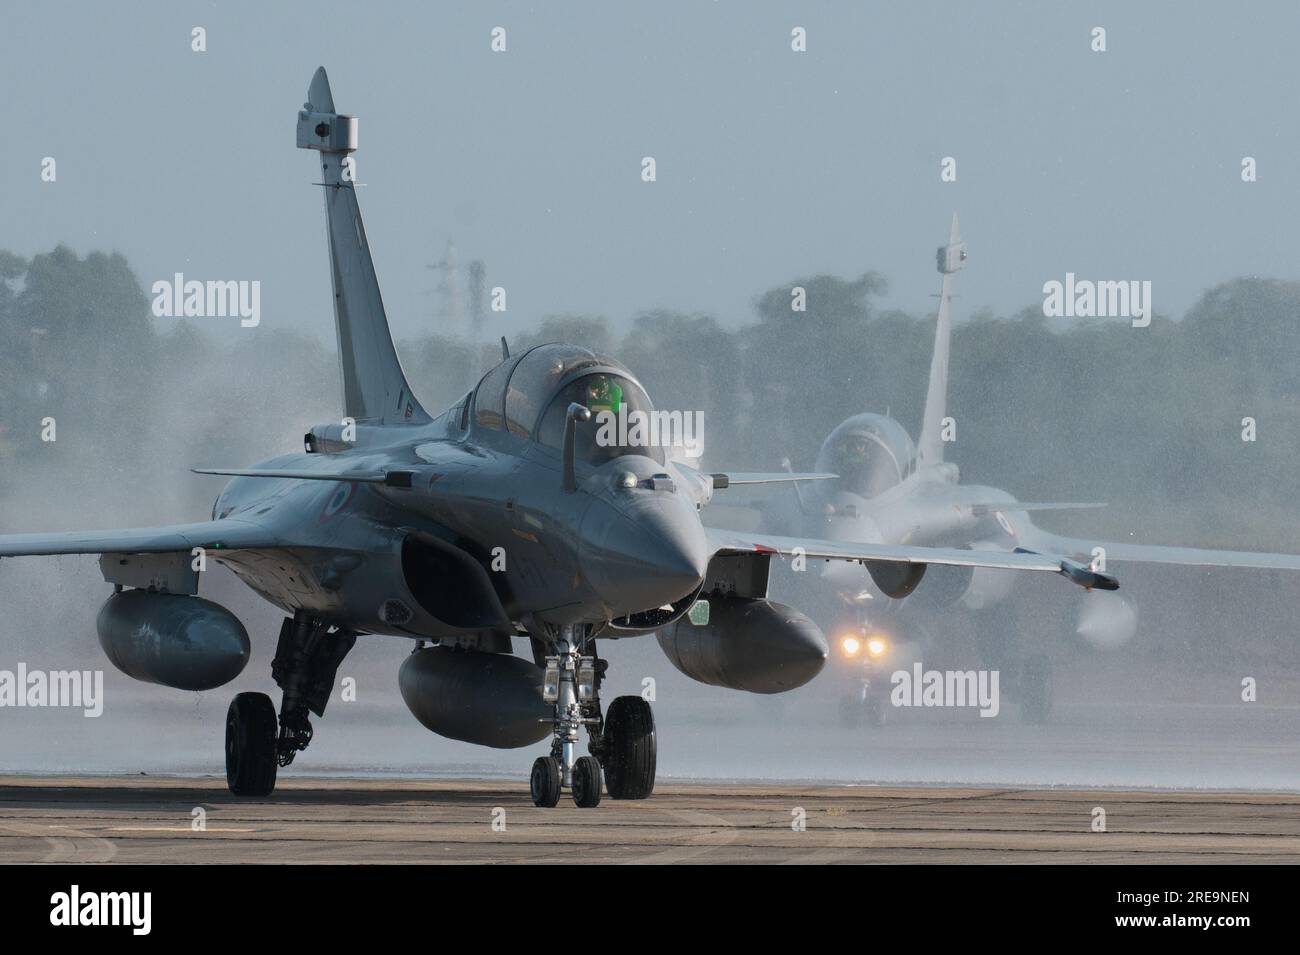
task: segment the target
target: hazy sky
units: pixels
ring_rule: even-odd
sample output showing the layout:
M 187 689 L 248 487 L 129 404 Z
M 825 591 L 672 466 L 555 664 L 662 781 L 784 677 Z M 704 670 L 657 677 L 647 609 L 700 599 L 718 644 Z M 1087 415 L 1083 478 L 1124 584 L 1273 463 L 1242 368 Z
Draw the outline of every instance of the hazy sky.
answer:
M 507 288 L 509 311 L 493 328 L 511 332 L 550 312 L 601 313 L 620 323 L 639 310 L 660 306 L 713 313 L 729 325 L 751 320 L 754 296 L 803 273 L 881 271 L 890 282 L 888 304 L 928 311 L 938 286 L 932 258 L 956 209 L 973 258 L 960 283 L 959 317 L 986 305 L 1005 313 L 1042 301 L 1041 284 L 1070 270 L 1085 278 L 1151 280 L 1156 311 L 1179 315 L 1210 285 L 1244 273 L 1296 278 L 1297 191 L 1291 170 L 1300 150 L 1295 71 L 1300 4 L 1152 3 L 702 3 L 6 3 L 0 40 L 5 116 L 0 246 L 29 256 L 65 241 L 78 251 L 121 250 L 146 285 L 182 270 L 188 278 L 261 280 L 263 329 L 288 325 L 332 336 L 322 205 L 309 154 L 294 148 L 294 120 L 315 67 L 327 66 L 339 110 L 360 116 L 360 198 L 390 317 L 399 338 L 431 326 L 439 276 L 428 268 L 454 236 L 462 263 L 483 258 L 490 284 Z M 958 182 L 940 183 L 941 157 L 957 158 Z M 1258 159 L 1258 183 L 1241 182 L 1241 157 Z M 206 27 L 208 52 L 190 51 L 191 27 Z M 655 156 L 659 181 L 641 182 L 640 159 Z M 42 157 L 57 158 L 57 183 L 40 182 Z M 492 27 L 506 27 L 508 52 L 489 50 Z M 807 28 L 807 53 L 790 51 L 792 27 Z M 1092 27 L 1106 27 L 1108 52 L 1090 51 Z

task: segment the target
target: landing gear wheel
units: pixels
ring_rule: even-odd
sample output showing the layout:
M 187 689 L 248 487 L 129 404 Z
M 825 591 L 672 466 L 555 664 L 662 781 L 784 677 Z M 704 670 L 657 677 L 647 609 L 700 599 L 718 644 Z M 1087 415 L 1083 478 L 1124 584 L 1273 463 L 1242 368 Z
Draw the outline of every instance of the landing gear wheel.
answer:
M 544 808 L 554 808 L 558 803 L 561 791 L 561 782 L 559 760 L 554 757 L 538 757 L 533 764 L 530 780 L 530 788 L 534 805 Z
M 605 744 L 604 761 L 605 783 L 609 796 L 614 799 L 645 799 L 652 793 L 656 774 L 657 744 L 652 709 L 648 701 L 638 696 L 620 696 L 612 702 L 604 719 L 603 739 Z
M 1023 665 L 1020 690 L 1022 720 L 1032 724 L 1042 724 L 1048 721 L 1052 708 L 1052 669 L 1050 659 L 1041 655 L 1035 655 L 1028 658 Z
M 266 797 L 273 791 L 277 772 L 277 751 L 278 717 L 271 699 L 263 693 L 247 692 L 236 695 L 230 705 L 227 716 L 225 746 L 227 780 L 230 791 L 237 796 Z
M 599 763 L 593 756 L 584 756 L 577 759 L 572 772 L 572 793 L 575 804 L 581 808 L 593 808 L 599 805 L 601 794 L 602 775 Z

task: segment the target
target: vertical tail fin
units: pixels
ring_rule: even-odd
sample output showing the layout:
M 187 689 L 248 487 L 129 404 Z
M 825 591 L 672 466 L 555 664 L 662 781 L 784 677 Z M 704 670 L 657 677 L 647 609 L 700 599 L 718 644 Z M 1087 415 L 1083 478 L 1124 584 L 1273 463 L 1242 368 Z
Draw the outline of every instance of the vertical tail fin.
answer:
M 308 101 L 298 115 L 297 147 L 318 150 L 322 172 L 338 345 L 343 384 L 345 413 L 352 418 L 374 424 L 420 424 L 431 420 L 410 389 L 393 344 L 357 200 L 351 154 L 356 148 L 357 118 L 336 113 L 325 69 L 318 68 L 309 86 Z
M 937 267 L 943 276 L 932 359 L 922 426 L 918 443 L 918 467 L 935 466 L 943 461 L 943 446 L 942 435 L 948 385 L 951 332 L 951 304 L 953 276 L 964 264 L 967 256 L 966 245 L 960 238 L 957 214 L 953 215 L 948 244 L 937 251 Z

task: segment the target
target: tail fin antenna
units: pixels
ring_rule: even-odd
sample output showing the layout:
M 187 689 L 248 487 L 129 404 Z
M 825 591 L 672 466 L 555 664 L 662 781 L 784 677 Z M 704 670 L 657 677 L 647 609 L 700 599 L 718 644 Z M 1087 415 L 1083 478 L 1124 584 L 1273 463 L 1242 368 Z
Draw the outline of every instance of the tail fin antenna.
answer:
M 358 421 L 374 424 L 424 424 L 431 419 L 412 393 L 395 351 L 356 196 L 352 153 L 357 149 L 357 119 L 336 112 L 325 69 L 317 69 L 308 90 L 308 101 L 297 115 L 297 146 L 319 152 L 327 223 L 337 338 L 343 385 L 345 413 Z

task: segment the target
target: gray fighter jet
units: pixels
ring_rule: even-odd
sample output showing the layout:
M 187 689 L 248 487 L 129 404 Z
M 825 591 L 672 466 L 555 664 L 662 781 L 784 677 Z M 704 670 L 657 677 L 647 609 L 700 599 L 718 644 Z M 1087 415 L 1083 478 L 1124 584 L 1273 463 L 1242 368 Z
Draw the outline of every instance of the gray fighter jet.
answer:
M 778 554 L 860 562 L 892 593 L 910 589 L 930 565 L 1056 573 L 1083 587 L 1116 588 L 1113 578 L 1061 557 L 875 542 L 835 542 L 709 530 L 700 517 L 715 491 L 734 485 L 830 478 L 834 475 L 709 474 L 675 463 L 662 447 L 622 432 L 611 442 L 601 415 L 658 414 L 630 369 L 580 346 L 550 343 L 502 360 L 460 402 L 433 418 L 412 394 L 394 349 L 358 205 L 349 158 L 357 146 L 357 120 L 336 111 L 325 71 L 319 69 L 297 117 L 297 145 L 319 157 L 346 418 L 308 430 L 304 449 L 246 469 L 202 468 L 199 473 L 232 476 L 206 521 L 155 528 L 0 536 L 0 557 L 97 553 L 104 579 L 115 588 L 97 617 L 99 640 L 112 663 L 136 679 L 188 690 L 212 689 L 238 676 L 250 655 L 248 633 L 231 612 L 196 595 L 206 561 L 217 560 L 285 614 L 271 673 L 283 693 L 279 712 L 265 693 L 240 693 L 229 707 L 226 729 L 226 774 L 232 793 L 262 797 L 313 735 L 309 714 L 323 715 L 340 663 L 360 634 L 400 635 L 416 642 L 398 677 L 403 700 L 427 728 L 451 738 L 494 747 L 523 747 L 552 736 L 551 751 L 532 765 L 531 795 L 537 805 L 553 806 L 567 787 L 579 806 L 595 806 L 604 788 L 613 798 L 645 798 L 655 784 L 656 744 L 651 706 L 639 696 L 617 697 L 602 714 L 600 687 L 607 663 L 597 656 L 596 640 L 656 633 L 674 664 L 699 681 L 761 693 L 780 692 L 805 683 L 819 672 L 829 651 L 823 635 L 805 615 L 767 600 L 768 563 Z M 531 659 L 512 654 L 515 638 L 530 641 Z M 585 726 L 591 755 L 575 752 Z
M 1035 512 L 1100 507 L 1097 503 L 1023 502 L 998 488 L 960 484 L 958 467 L 943 457 L 954 423 L 946 410 L 954 275 L 966 264 L 967 252 L 954 214 L 948 243 L 936 252 L 942 281 L 931 366 L 919 440 L 914 444 L 904 426 L 888 415 L 861 412 L 843 421 L 824 439 L 815 469 L 839 475 L 833 480 L 802 488 L 757 504 L 761 530 L 790 535 L 805 535 L 842 542 L 887 543 L 966 548 L 986 554 L 1024 550 L 1065 555 L 1102 572 L 1110 561 L 1227 567 L 1300 569 L 1300 558 L 1288 555 L 1153 546 L 1066 538 L 1034 526 L 1029 516 Z M 1014 575 L 983 567 L 935 567 L 920 581 L 891 589 L 854 566 L 826 566 L 821 573 L 781 579 L 778 584 L 811 583 L 798 589 L 817 603 L 817 621 L 832 630 L 839 655 L 861 674 L 841 706 L 846 723 L 883 719 L 883 674 L 897 668 L 901 642 L 915 647 L 934 637 L 919 616 L 931 612 L 939 616 L 986 611 L 1006 600 L 1014 588 Z M 1028 720 L 1045 720 L 1051 705 L 1051 661 L 1040 649 L 1016 646 L 1016 635 L 1002 625 L 981 633 L 980 648 L 987 664 L 1007 674 Z M 1096 643 L 1117 644 L 1133 636 L 1136 611 L 1117 594 L 1091 593 L 1083 596 L 1076 630 Z

